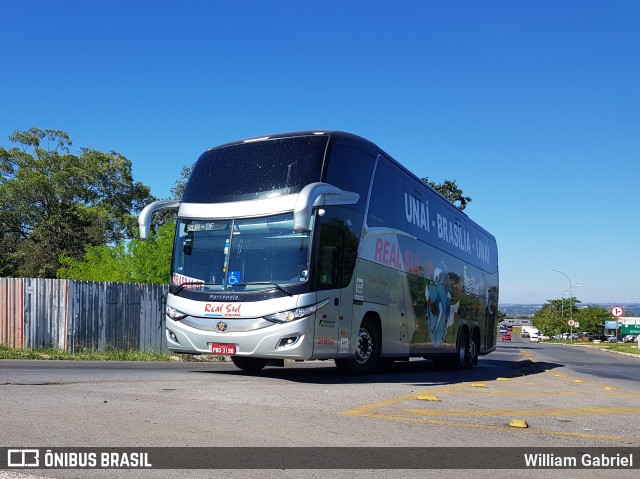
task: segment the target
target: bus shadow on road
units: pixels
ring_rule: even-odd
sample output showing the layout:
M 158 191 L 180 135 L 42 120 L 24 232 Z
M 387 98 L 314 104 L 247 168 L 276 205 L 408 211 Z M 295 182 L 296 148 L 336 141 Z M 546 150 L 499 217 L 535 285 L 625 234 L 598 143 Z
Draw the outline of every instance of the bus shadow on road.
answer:
M 479 366 L 466 370 L 452 370 L 443 368 L 429 360 L 412 360 L 385 364 L 377 374 L 358 376 L 341 373 L 332 363 L 321 361 L 298 363 L 286 363 L 284 367 L 269 367 L 257 372 L 246 372 L 233 368 L 196 370 L 192 372 L 208 374 L 266 378 L 292 382 L 311 384 L 368 384 L 385 383 L 412 384 L 416 386 L 450 385 L 473 381 L 490 381 L 499 378 L 514 378 L 542 373 L 563 366 L 557 363 L 537 362 L 525 359 L 520 361 L 497 360 L 481 360 Z

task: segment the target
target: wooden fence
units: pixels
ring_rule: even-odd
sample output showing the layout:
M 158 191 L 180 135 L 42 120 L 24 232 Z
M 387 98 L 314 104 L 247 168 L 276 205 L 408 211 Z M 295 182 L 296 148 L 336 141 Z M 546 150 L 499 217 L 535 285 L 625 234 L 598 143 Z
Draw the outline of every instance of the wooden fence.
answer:
M 70 280 L 20 278 L 0 278 L 0 343 L 15 348 L 51 347 L 70 352 L 83 351 L 102 351 L 111 349 L 168 352 L 166 344 L 164 308 L 168 285 L 93 282 Z

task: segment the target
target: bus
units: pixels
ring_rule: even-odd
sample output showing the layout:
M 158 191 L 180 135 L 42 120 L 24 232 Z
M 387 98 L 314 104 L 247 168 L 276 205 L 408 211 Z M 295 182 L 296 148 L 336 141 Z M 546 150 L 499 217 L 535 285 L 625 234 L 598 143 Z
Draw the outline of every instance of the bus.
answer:
M 158 201 L 146 206 L 139 216 L 141 238 L 148 237 L 153 213 L 163 209 L 178 209 L 169 289 L 166 301 L 166 337 L 169 350 L 177 353 L 227 355 L 241 370 L 258 371 L 268 365 L 283 366 L 286 360 L 333 360 L 340 370 L 354 374 L 374 374 L 383 363 L 424 357 L 456 369 L 472 368 L 480 356 L 496 349 L 498 294 L 498 253 L 494 237 L 372 142 L 355 135 L 338 131 L 305 131 L 253 138 L 213 147 L 202 154 L 193 167 L 181 200 Z

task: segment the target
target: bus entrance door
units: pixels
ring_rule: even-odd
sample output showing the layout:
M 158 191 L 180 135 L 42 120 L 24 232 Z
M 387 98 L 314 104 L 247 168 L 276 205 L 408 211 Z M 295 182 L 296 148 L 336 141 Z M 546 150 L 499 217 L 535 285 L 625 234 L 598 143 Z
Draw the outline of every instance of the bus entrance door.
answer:
M 340 290 L 334 291 L 318 291 L 318 303 L 328 298 L 330 302 L 319 311 L 316 317 L 315 337 L 314 346 L 314 358 L 321 359 L 331 359 L 336 357 L 338 350 L 341 310 Z
M 331 359 L 336 357 L 338 349 L 341 311 L 343 307 L 341 282 L 342 282 L 342 258 L 344 234 L 341 229 L 324 224 L 321 229 L 320 246 L 317 265 L 317 280 L 318 284 L 317 301 L 319 303 L 328 299 L 328 304 L 318 311 L 316 322 L 314 346 L 314 357 L 320 359 Z

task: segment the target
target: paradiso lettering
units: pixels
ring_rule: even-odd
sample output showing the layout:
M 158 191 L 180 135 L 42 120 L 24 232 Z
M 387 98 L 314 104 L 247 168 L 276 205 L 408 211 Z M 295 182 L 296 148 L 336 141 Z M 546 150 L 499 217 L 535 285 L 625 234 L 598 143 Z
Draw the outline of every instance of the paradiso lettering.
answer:
M 242 304 L 213 303 L 206 303 L 204 309 L 204 316 L 217 317 L 237 317 L 241 316 L 241 308 Z

